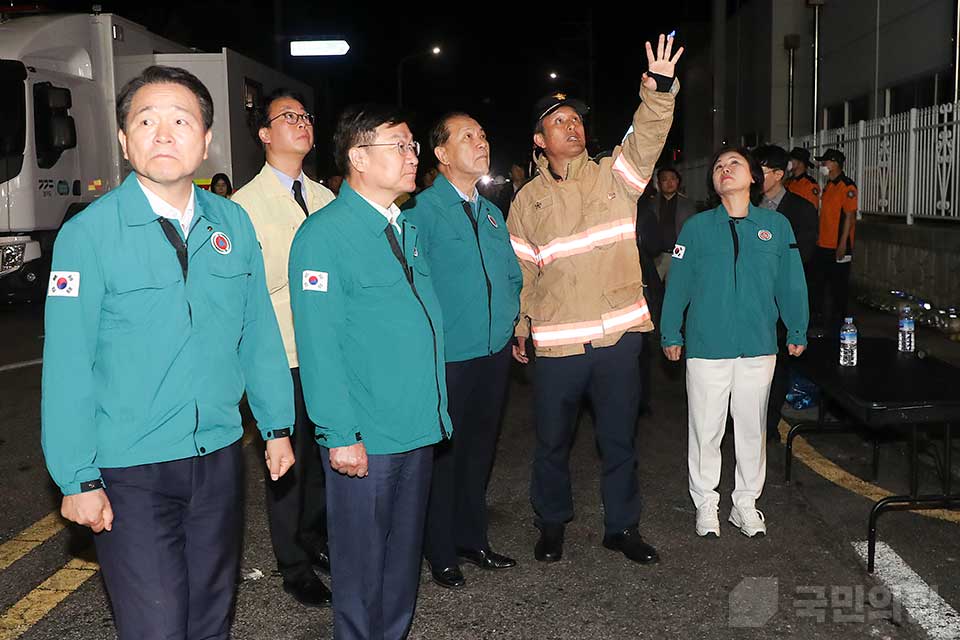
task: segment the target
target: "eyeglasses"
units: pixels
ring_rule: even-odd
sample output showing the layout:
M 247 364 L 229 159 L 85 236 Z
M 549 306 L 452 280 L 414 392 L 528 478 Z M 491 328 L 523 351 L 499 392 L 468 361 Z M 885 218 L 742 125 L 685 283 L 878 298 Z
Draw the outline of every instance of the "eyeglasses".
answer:
M 297 113 L 288 111 L 280 114 L 268 120 L 268 124 L 280 118 L 283 118 L 286 124 L 294 126 L 298 125 L 302 119 L 305 126 L 312 126 L 314 121 L 313 115 L 309 113 Z
M 392 147 L 396 148 L 399 154 L 403 156 L 408 152 L 412 153 L 415 156 L 419 156 L 420 150 L 420 144 L 416 140 L 409 143 L 400 142 L 392 143 L 376 143 L 357 145 L 358 148 L 367 147 L 378 147 L 382 146 L 387 147 Z

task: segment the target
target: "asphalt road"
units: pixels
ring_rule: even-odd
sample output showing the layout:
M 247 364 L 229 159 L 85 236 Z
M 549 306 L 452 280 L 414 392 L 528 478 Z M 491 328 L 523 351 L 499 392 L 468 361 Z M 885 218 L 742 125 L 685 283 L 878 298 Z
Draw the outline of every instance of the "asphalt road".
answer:
M 659 549 L 663 560 L 655 566 L 638 566 L 601 546 L 602 526 L 597 455 L 589 411 L 583 413 L 572 458 L 577 516 L 568 528 L 563 562 L 541 565 L 532 556 L 536 535 L 527 493 L 533 442 L 530 372 L 516 371 L 489 493 L 493 548 L 521 560 L 516 569 L 491 574 L 466 564 L 467 588 L 457 591 L 440 589 L 424 574 L 411 638 L 585 638 L 880 638 L 913 639 L 960 636 L 936 634 L 960 608 L 958 522 L 910 513 L 888 514 L 880 521 L 881 540 L 942 598 L 931 608 L 907 611 L 908 596 L 888 597 L 909 572 L 890 573 L 886 578 L 868 575 L 852 544 L 865 540 L 869 500 L 800 463 L 795 464 L 795 483 L 783 483 L 783 448 L 778 442 L 768 447 L 768 481 L 759 506 L 767 516 L 768 537 L 748 539 L 725 521 L 733 479 L 733 437 L 725 439 L 721 539 L 703 540 L 694 535 L 694 510 L 686 489 L 686 412 L 681 369 L 659 362 L 654 368 L 654 412 L 640 420 L 637 443 L 645 508 L 640 532 Z M 44 518 L 58 509 L 59 498 L 45 471 L 39 440 L 40 365 L 10 366 L 42 357 L 42 309 L 37 305 L 0 306 L 0 613 L 0 640 L 55 640 L 114 638 L 111 613 L 100 576 L 74 559 L 93 560 L 89 535 Z M 331 638 L 331 611 L 303 608 L 282 592 L 269 543 L 263 497 L 262 457 L 255 439 L 245 450 L 248 460 L 244 551 L 233 633 L 237 639 Z M 871 451 L 858 436 L 810 438 L 811 445 L 840 468 L 867 479 Z M 907 474 L 903 447 L 885 444 L 878 486 L 902 492 Z M 924 467 L 924 482 L 935 482 L 931 468 Z

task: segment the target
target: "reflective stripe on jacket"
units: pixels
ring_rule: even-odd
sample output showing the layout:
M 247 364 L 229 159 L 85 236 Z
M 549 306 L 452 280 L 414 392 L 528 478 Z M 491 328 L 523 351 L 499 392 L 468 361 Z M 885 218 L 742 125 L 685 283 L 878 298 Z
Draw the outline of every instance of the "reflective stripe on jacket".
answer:
M 635 239 L 636 203 L 650 179 L 672 122 L 675 97 L 680 84 L 675 80 L 669 93 L 641 88 L 642 101 L 633 117 L 633 130 L 609 157 L 593 162 L 585 152 L 569 163 L 562 181 L 553 177 L 546 157 L 538 158 L 539 173 L 520 190 L 512 204 L 507 223 L 524 278 L 519 322 L 514 333 L 518 336 L 531 336 L 538 355 L 552 357 L 582 354 L 586 343 L 599 347 L 614 345 L 626 331 L 652 331 L 653 325 L 643 292 L 643 281 Z

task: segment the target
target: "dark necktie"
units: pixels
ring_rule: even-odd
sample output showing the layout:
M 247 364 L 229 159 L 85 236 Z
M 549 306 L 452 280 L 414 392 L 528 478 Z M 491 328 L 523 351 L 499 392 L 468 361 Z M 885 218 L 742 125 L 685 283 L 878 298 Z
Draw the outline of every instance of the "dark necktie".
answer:
M 309 214 L 302 192 L 302 184 L 300 180 L 294 180 L 292 187 L 294 198 L 297 203 L 301 208 L 306 216 Z

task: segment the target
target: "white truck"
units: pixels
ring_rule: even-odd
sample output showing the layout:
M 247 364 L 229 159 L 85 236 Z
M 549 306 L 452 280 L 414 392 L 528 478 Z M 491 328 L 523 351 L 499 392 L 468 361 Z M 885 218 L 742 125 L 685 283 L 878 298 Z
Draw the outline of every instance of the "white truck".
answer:
M 283 85 L 305 96 L 307 110 L 312 110 L 313 88 L 226 48 L 217 53 L 201 53 L 152 33 L 139 25 L 114 14 L 58 14 L 9 17 L 0 13 L 0 299 L 37 294 L 46 282 L 54 239 L 63 222 L 120 183 L 130 170 L 116 138 L 115 97 L 124 83 L 152 64 L 185 67 L 205 83 L 213 98 L 215 115 L 209 156 L 197 173 L 197 183 L 204 187 L 216 172 L 227 173 L 236 188 L 251 180 L 263 164 L 263 153 L 249 126 L 250 112 L 274 89 Z

